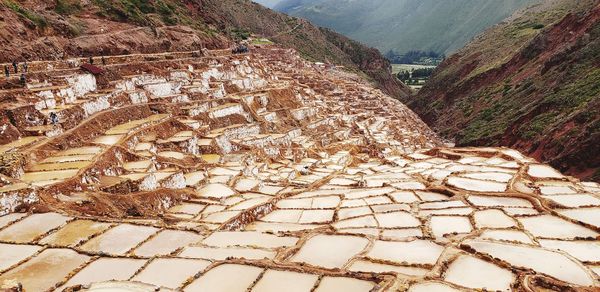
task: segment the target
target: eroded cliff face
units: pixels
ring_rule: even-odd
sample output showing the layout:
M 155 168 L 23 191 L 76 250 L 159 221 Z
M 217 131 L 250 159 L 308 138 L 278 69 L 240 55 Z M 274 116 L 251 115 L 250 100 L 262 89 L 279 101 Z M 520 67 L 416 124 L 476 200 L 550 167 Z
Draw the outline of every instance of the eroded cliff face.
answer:
M 443 136 L 454 139 L 458 145 L 500 145 L 514 147 L 571 174 L 600 181 L 600 86 L 600 9 L 597 1 L 553 1 L 541 6 L 537 6 L 491 29 L 462 50 L 447 59 L 436 71 L 432 79 L 418 95 L 412 98 L 408 105 Z
M 312 60 L 345 66 L 351 71 L 362 72 L 379 84 L 383 90 L 398 98 L 406 97 L 408 90 L 393 78 L 384 58 L 379 52 L 333 32 L 325 32 L 308 22 L 278 13 L 250 1 L 216 0 L 174 1 L 168 0 L 144 3 L 133 1 L 90 1 L 86 2 L 63 0 L 59 1 L 0 1 L 0 21 L 2 25 L 0 32 L 0 61 L 61 59 L 70 56 L 111 55 L 173 51 L 189 51 L 203 49 L 229 48 L 235 39 L 252 33 L 263 36 L 284 46 L 298 50 L 303 56 Z M 369 68 L 364 64 L 384 64 L 375 69 Z

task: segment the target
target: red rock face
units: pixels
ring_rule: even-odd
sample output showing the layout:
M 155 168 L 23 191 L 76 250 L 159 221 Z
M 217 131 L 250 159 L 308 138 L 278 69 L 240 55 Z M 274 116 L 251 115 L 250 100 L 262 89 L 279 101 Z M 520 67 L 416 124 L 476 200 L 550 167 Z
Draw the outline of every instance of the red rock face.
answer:
M 592 1 L 573 2 L 559 1 L 539 11 L 534 9 L 525 13 L 511 22 L 494 27 L 465 48 L 447 59 L 437 70 L 430 82 L 409 104 L 430 125 L 444 136 L 454 139 L 458 145 L 499 145 L 517 148 L 542 161 L 548 162 L 566 172 L 588 179 L 600 180 L 600 159 L 597 154 L 600 150 L 600 112 L 597 108 L 600 104 L 598 84 L 600 74 L 598 67 L 600 7 Z M 550 11 L 564 11 L 562 15 L 556 12 L 553 20 L 546 18 Z

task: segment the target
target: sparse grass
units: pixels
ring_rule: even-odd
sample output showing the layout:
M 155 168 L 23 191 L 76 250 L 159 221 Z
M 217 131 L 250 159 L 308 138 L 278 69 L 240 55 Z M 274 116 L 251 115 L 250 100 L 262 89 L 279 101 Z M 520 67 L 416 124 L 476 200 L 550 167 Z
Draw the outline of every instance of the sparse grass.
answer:
M 519 128 L 519 133 L 522 138 L 528 139 L 532 139 L 540 135 L 556 120 L 558 113 L 553 111 L 551 112 L 545 113 L 537 116 L 527 123 L 523 125 Z
M 114 20 L 123 22 L 128 21 L 132 22 L 139 25 L 148 25 L 149 21 L 144 14 L 146 6 L 142 5 L 139 7 L 134 4 L 138 1 L 116 0 L 94 0 L 94 2 L 97 6 L 101 8 L 100 15 Z
M 48 26 L 48 23 L 44 16 L 38 14 L 38 13 L 34 12 L 22 7 L 17 3 L 11 0 L 4 0 L 3 3 L 10 9 L 22 17 L 23 17 L 31 21 L 36 27 L 40 28 L 44 28 Z
M 80 21 L 74 21 L 76 22 L 70 21 L 69 22 L 69 28 L 71 35 L 75 36 L 79 36 L 83 34 L 85 30 L 84 24 Z
M 241 28 L 233 28 L 230 33 L 231 37 L 235 40 L 247 40 L 251 35 L 251 34 L 248 30 Z
M 481 140 L 491 139 L 504 133 L 509 123 L 504 120 L 492 121 L 488 121 L 481 119 L 479 119 L 472 122 L 460 133 L 461 137 L 459 143 L 463 145 L 469 145 Z
M 592 70 L 591 72 L 581 72 L 581 78 L 569 83 L 559 91 L 546 97 L 544 101 L 555 105 L 560 108 L 573 110 L 582 107 L 586 107 L 591 100 L 600 96 L 600 68 Z
M 252 44 L 255 45 L 269 45 L 274 44 L 273 42 L 268 39 L 264 38 L 259 38 L 261 39 L 256 39 L 252 40 Z
M 76 13 L 80 11 L 82 7 L 81 6 L 80 1 L 70 0 L 56 0 L 56 5 L 54 10 L 58 13 L 64 15 L 70 15 Z
M 158 14 L 160 14 L 162 19 L 165 24 L 170 25 L 174 25 L 178 23 L 178 19 L 176 11 L 176 7 L 172 4 L 161 1 L 157 1 L 157 10 Z
M 94 0 L 94 2 L 101 10 L 99 14 L 117 21 L 126 22 L 132 22 L 139 25 L 152 25 L 153 23 L 149 15 L 154 14 L 158 15 L 163 23 L 167 25 L 175 25 L 180 23 L 189 24 L 194 23 L 188 16 L 180 12 L 180 8 L 177 3 L 169 0 L 157 0 L 153 1 L 141 0 Z

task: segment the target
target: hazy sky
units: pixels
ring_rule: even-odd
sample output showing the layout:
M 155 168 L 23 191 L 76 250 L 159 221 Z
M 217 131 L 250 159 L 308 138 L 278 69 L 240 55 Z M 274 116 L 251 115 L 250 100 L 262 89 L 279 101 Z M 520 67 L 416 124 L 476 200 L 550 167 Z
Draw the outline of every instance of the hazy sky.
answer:
M 275 6 L 278 2 L 281 2 L 281 0 L 253 0 L 254 2 L 259 3 L 263 5 L 271 8 Z

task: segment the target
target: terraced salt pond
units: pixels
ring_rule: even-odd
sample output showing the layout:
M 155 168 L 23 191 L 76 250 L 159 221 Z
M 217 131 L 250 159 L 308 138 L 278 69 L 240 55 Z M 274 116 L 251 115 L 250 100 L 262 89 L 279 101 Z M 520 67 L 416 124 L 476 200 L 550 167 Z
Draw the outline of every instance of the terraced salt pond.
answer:
M 35 214 L 7 227 L 0 232 L 0 241 L 20 243 L 26 243 L 38 238 L 48 232 L 65 224 L 70 218 L 59 214 L 51 213 L 45 214 Z
M 414 240 L 412 241 L 403 242 L 385 241 L 376 241 L 371 249 L 367 254 L 367 257 L 375 259 L 384 260 L 400 264 L 405 263 L 411 264 L 432 265 L 436 263 L 443 250 L 443 247 L 427 240 Z
M 142 271 L 135 276 L 132 280 L 150 284 L 161 287 L 165 287 L 175 289 L 183 285 L 185 281 L 210 265 L 210 262 L 201 260 L 181 259 L 155 259 L 150 262 Z
M 554 216 L 546 215 L 540 215 L 542 216 L 520 218 L 519 220 L 523 225 L 525 229 L 537 237 L 546 238 L 550 238 L 573 239 L 579 237 L 594 237 L 598 236 L 598 233 L 589 229 Z
M 191 232 L 169 230 L 165 230 L 152 237 L 150 240 L 145 242 L 133 251 L 133 254 L 144 257 L 151 257 L 157 255 L 166 256 L 181 248 L 201 241 L 203 237 Z
M 112 228 L 101 235 L 92 239 L 81 246 L 81 249 L 92 252 L 100 252 L 118 255 L 123 255 L 133 248 L 158 231 L 158 229 L 152 227 L 129 225 L 131 224 L 122 224 Z
M 513 265 L 519 267 L 530 268 L 549 275 L 558 279 L 586 286 L 593 285 L 594 279 L 586 269 L 581 265 L 560 253 L 527 246 L 510 245 L 502 243 L 497 243 L 481 241 L 474 241 L 467 244 L 477 251 L 488 254 L 492 256 L 508 262 Z
M 316 275 L 285 271 L 267 270 L 256 284 L 251 291 L 262 292 L 275 292 L 280 291 L 281 287 L 287 286 L 289 291 L 299 292 L 306 291 L 310 291 L 316 283 L 319 277 Z M 293 286 L 288 284 L 293 283 Z
M 130 278 L 140 269 L 146 264 L 146 260 L 137 259 L 115 258 L 101 258 L 94 261 L 76 274 L 63 285 L 64 288 L 79 285 L 88 285 L 93 283 L 114 280 L 118 280 L 122 281 Z
M 263 269 L 257 267 L 233 264 L 224 264 L 212 269 L 186 287 L 184 291 L 197 291 L 201 289 L 205 289 L 211 291 L 221 291 L 225 292 L 232 291 L 245 291 L 253 284 L 255 280 L 263 271 Z M 231 281 L 231 277 L 235 277 L 236 281 Z
M 3 244 L 0 244 L 0 271 L 4 271 L 16 265 L 26 259 L 34 255 L 42 249 L 42 247 L 34 245 Z
M 111 227 L 112 224 L 96 222 L 89 220 L 76 220 L 71 222 L 56 232 L 42 239 L 39 243 L 60 246 L 68 246 L 73 247 L 86 240 L 90 237 L 103 232 Z
M 93 143 L 102 145 L 107 146 L 112 146 L 117 144 L 121 139 L 125 137 L 124 135 L 106 135 L 96 138 L 93 142 Z
M 67 169 L 65 170 L 43 171 L 32 172 L 28 172 L 24 174 L 21 178 L 21 180 L 35 185 L 42 186 L 49 184 L 56 183 L 72 177 L 76 175 L 79 171 L 79 169 Z
M 315 291 L 339 291 L 360 292 L 364 292 L 369 291 L 373 289 L 375 285 L 371 282 L 354 279 L 350 278 L 336 277 L 324 277 Z
M 180 256 L 186 258 L 213 260 L 217 261 L 220 260 L 225 260 L 229 258 L 239 258 L 259 260 L 262 259 L 273 259 L 277 253 L 270 251 L 250 248 L 230 247 L 223 248 L 213 247 L 187 246 L 180 254 Z
M 319 70 L 290 51 L 264 47 L 246 56 L 213 51 L 199 59 L 190 52 L 108 58 L 115 71 L 131 60 L 157 60 L 166 65 L 155 73 L 151 62 L 144 66 L 149 72 L 114 81 L 99 93 L 93 92 L 74 102 L 56 99 L 58 108 L 74 108 L 114 97 L 129 96 L 133 105 L 117 97 L 108 99 L 108 109 L 85 120 L 104 127 L 109 121 L 96 119 L 124 112 L 122 106 L 131 106 L 137 119 L 115 124 L 102 133 L 77 133 L 77 140 L 60 133 L 53 138 L 24 138 L 0 147 L 0 151 L 23 151 L 27 163 L 12 177 L 0 177 L 0 215 L 0 287 L 16 288 L 19 280 L 27 292 L 77 288 L 81 291 L 317 291 L 404 291 L 541 290 L 548 289 L 595 291 L 599 286 L 600 185 L 571 178 L 514 150 L 503 148 L 447 148 L 408 108 L 338 69 Z
M 20 282 L 23 288 L 28 291 L 45 291 L 53 288 L 55 284 L 65 278 L 72 271 L 88 261 L 90 257 L 79 254 L 69 249 L 46 249 L 38 255 L 19 266 L 1 275 L 0 276 L 0 282 L 4 283 L 17 281 Z
M 230 246 L 252 246 L 264 248 L 274 248 L 292 246 L 296 244 L 299 238 L 291 237 L 283 237 L 257 232 L 222 232 L 224 231 L 214 233 L 202 241 L 203 244 L 211 246 L 225 247 Z
M 563 215 L 574 220 L 579 221 L 598 227 L 600 227 L 600 208 L 583 208 L 581 209 L 560 210 L 559 213 Z
M 449 267 L 444 276 L 445 281 L 466 287 L 476 289 L 481 289 L 493 291 L 511 291 L 512 284 L 517 279 L 510 271 L 497 266 L 477 258 L 463 255 L 457 258 Z M 473 271 L 470 273 L 466 273 L 463 271 Z
M 368 261 L 357 260 L 353 262 L 349 269 L 349 270 L 353 271 L 362 272 L 383 273 L 387 273 L 392 272 L 404 275 L 420 277 L 424 276 L 430 271 L 422 268 L 414 267 L 398 266 L 394 265 L 375 263 Z
M 341 268 L 353 257 L 364 249 L 368 245 L 368 240 L 359 237 L 345 236 L 337 236 L 317 235 L 307 241 L 299 251 L 291 259 L 291 261 L 298 262 L 302 262 L 318 266 L 322 266 L 328 268 Z

